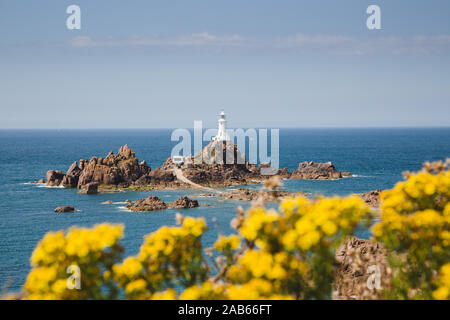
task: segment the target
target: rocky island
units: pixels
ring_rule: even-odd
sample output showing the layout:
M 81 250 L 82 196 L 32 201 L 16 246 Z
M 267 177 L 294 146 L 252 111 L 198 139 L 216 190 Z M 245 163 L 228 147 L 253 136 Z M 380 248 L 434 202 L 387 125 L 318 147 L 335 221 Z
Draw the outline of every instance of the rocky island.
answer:
M 74 212 L 78 211 L 75 207 L 71 206 L 59 206 L 55 208 L 54 212 L 57 213 Z
M 350 172 L 342 172 L 336 169 L 332 162 L 322 163 L 316 163 L 311 161 L 309 162 L 304 162 L 300 163 L 298 168 L 291 174 L 290 178 L 293 179 L 319 180 L 329 180 L 338 179 L 351 176 Z
M 119 190 L 149 190 L 172 189 L 187 189 L 197 185 L 208 187 L 225 187 L 261 183 L 272 176 L 263 174 L 264 169 L 270 168 L 269 164 L 261 164 L 257 166 L 248 162 L 240 153 L 235 144 L 227 143 L 220 141 L 212 141 L 198 155 L 188 158 L 178 170 L 182 177 L 176 174 L 177 167 L 169 157 L 160 168 L 152 170 L 145 161 L 139 161 L 134 152 L 128 145 L 121 147 L 116 155 L 112 151 L 105 157 L 93 157 L 89 160 L 85 159 L 73 162 L 65 174 L 60 170 L 48 170 L 45 182 L 48 186 L 61 186 L 65 188 L 80 188 L 80 193 L 93 194 L 100 192 Z M 291 174 L 285 167 L 274 172 L 281 178 L 286 179 L 337 179 L 350 174 L 336 170 L 331 162 L 326 163 L 304 162 Z M 233 154 L 233 161 L 227 161 L 226 155 Z M 197 161 L 200 156 L 202 161 Z
M 171 203 L 166 203 L 159 198 L 155 196 L 150 196 L 140 200 L 138 200 L 133 203 L 129 203 L 126 207 L 130 210 L 134 212 L 142 212 L 151 211 L 164 210 L 169 208 L 176 209 L 182 209 L 195 208 L 200 206 L 197 200 L 192 200 L 187 197 L 183 197 L 178 199 Z

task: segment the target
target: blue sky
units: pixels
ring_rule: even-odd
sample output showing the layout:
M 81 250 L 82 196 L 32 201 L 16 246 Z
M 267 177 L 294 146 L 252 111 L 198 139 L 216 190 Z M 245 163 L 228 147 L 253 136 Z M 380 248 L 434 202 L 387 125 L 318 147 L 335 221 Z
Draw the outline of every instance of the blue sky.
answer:
M 137 128 L 192 127 L 194 120 L 203 120 L 206 126 L 214 126 L 218 112 L 223 108 L 228 113 L 230 125 L 237 127 L 317 127 L 450 126 L 450 1 L 362 0 L 323 1 L 275 0 L 221 1 L 210 0 L 170 1 L 103 1 L 95 0 L 47 1 L 1 0 L 0 5 L 0 128 Z M 382 29 L 370 31 L 366 27 L 366 9 L 372 3 L 381 7 Z M 81 30 L 68 30 L 65 25 L 67 5 L 76 4 L 81 7 Z

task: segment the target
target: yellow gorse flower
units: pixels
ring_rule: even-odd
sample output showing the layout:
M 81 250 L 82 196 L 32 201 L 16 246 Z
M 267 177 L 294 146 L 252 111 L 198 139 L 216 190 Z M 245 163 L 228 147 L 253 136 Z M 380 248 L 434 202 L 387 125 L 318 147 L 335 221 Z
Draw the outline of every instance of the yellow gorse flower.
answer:
M 156 295 L 159 291 L 165 287 L 182 283 L 189 286 L 199 280 L 204 280 L 206 275 L 206 268 L 202 256 L 202 251 L 201 236 L 206 231 L 207 227 L 203 218 L 198 218 L 186 217 L 181 227 L 163 227 L 151 234 L 147 235 L 139 253 L 135 256 L 126 258 L 122 264 L 117 264 L 113 266 L 113 277 L 125 291 L 126 296 L 131 299 L 147 299 L 168 297 L 166 295 Z M 147 288 L 144 294 L 137 288 Z M 172 292 L 166 292 L 169 296 Z
M 240 247 L 241 239 L 239 236 L 235 235 L 231 235 L 226 237 L 224 236 L 219 236 L 219 237 L 215 244 L 215 248 L 217 251 L 236 250 Z
M 392 290 L 393 296 L 398 295 L 403 298 L 443 298 L 447 289 L 444 285 L 435 290 L 434 273 L 450 260 L 450 173 L 446 166 L 438 163 L 426 165 L 424 170 L 414 174 L 410 174 L 407 180 L 396 184 L 394 188 L 383 192 L 381 196 L 383 200 L 381 219 L 372 229 L 376 240 L 383 243 L 385 247 L 407 259 L 397 261 L 400 266 L 397 275 L 398 279 L 393 283 L 400 283 L 404 286 L 411 286 L 411 290 L 407 291 L 402 289 L 398 292 Z M 418 283 L 416 274 L 421 274 L 425 276 Z M 438 170 L 426 168 L 435 166 L 441 168 Z
M 100 224 L 91 229 L 72 227 L 66 234 L 62 231 L 47 233 L 43 239 L 39 242 L 31 257 L 31 263 L 33 267 L 27 278 L 24 286 L 26 299 L 74 299 L 103 298 L 101 287 L 109 282 L 102 273 L 102 268 L 109 270 L 111 266 L 111 262 L 119 258 L 122 248 L 119 241 L 123 233 L 123 225 Z M 81 290 L 69 290 L 67 282 L 70 275 L 67 268 L 75 265 L 80 271 Z

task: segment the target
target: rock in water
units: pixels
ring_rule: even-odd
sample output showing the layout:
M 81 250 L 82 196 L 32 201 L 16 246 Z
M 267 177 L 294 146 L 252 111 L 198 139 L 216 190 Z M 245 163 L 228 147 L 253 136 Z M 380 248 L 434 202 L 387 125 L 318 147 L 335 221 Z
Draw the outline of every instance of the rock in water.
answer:
M 117 155 L 111 152 L 103 159 L 94 157 L 89 160 L 89 162 L 85 161 L 83 165 L 83 169 L 79 176 L 78 187 L 79 188 L 91 182 L 95 182 L 106 185 L 131 185 L 140 178 L 150 172 L 152 170 L 144 163 L 139 163 L 139 160 L 135 157 L 135 153 L 126 145 L 120 148 Z
M 69 168 L 67 172 L 62 181 L 62 185 L 66 188 L 72 188 L 77 187 L 79 178 L 80 175 L 82 170 L 79 168 L 77 162 L 75 161 Z
M 85 185 L 84 185 L 79 193 L 82 194 L 97 194 L 98 192 L 98 183 L 94 182 L 90 183 L 89 183 Z
M 319 180 L 326 180 L 337 179 L 342 178 L 342 173 L 334 167 L 334 166 L 331 162 L 323 163 L 317 163 L 310 161 L 312 162 L 304 162 L 300 163 L 298 168 L 292 174 L 290 178 L 293 179 L 298 179 Z
M 199 207 L 199 204 L 197 200 L 192 200 L 185 196 L 185 197 L 180 198 L 175 201 L 169 205 L 171 208 L 178 209 L 182 209 Z
M 65 176 L 60 170 L 49 170 L 46 175 L 46 184 L 49 186 L 59 186 L 62 182 Z
M 163 201 L 157 197 L 155 196 L 149 196 L 149 197 L 139 200 L 135 201 L 134 204 L 128 204 L 126 207 L 132 211 L 137 212 L 152 211 L 159 210 L 163 210 L 168 208 L 168 205 Z
M 55 208 L 54 212 L 58 213 L 69 212 L 73 212 L 78 211 L 72 206 L 57 206 L 59 207 Z
M 79 166 L 76 161 L 70 166 L 66 174 L 61 171 L 49 170 L 46 177 L 47 185 L 54 186 L 63 186 L 67 188 L 72 188 L 77 187 L 81 189 L 89 183 L 97 183 L 100 185 L 131 185 L 140 178 L 150 173 L 151 169 L 145 162 L 141 162 L 135 157 L 135 153 L 126 145 L 120 148 L 117 155 L 111 152 L 104 158 L 92 157 L 89 161 L 83 158 L 79 162 Z
M 164 210 L 170 208 L 176 209 L 180 209 L 195 208 L 200 206 L 197 200 L 192 200 L 187 197 L 186 196 L 178 199 L 171 203 L 166 203 L 159 198 L 155 196 L 150 196 L 140 200 L 138 200 L 133 203 L 130 202 L 126 207 L 132 211 L 139 212 L 149 211 Z

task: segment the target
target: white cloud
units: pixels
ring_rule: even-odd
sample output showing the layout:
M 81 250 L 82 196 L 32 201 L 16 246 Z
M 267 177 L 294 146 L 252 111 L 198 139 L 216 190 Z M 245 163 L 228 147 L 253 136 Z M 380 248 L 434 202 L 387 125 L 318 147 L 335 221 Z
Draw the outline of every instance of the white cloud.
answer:
M 116 39 L 109 37 L 103 40 L 94 40 L 88 37 L 75 37 L 69 41 L 69 45 L 76 47 L 110 46 L 219 46 L 228 46 L 237 45 L 245 40 L 243 37 L 237 35 L 225 36 L 216 36 L 206 32 L 197 33 L 186 36 L 168 37 L 144 37 L 135 35 L 126 39 Z
M 89 37 L 87 36 L 77 36 L 69 41 L 69 44 L 74 47 L 84 47 L 93 46 L 97 44 Z
M 268 38 L 251 38 L 238 35 L 214 35 L 207 32 L 202 32 L 189 35 L 168 37 L 150 36 L 134 36 L 124 39 L 116 39 L 112 37 L 96 40 L 86 36 L 79 36 L 69 40 L 68 45 L 75 47 L 94 47 L 117 46 L 127 47 L 134 46 L 175 47 L 230 47 L 262 50 L 266 49 L 287 50 L 300 53 L 307 52 L 347 55 L 362 55 L 378 53 L 392 54 L 396 55 L 412 53 L 427 54 L 440 53 L 450 53 L 450 35 L 443 35 L 427 36 L 419 35 L 408 37 L 389 36 L 385 37 L 368 38 L 339 35 L 314 35 L 296 34 L 288 37 Z

